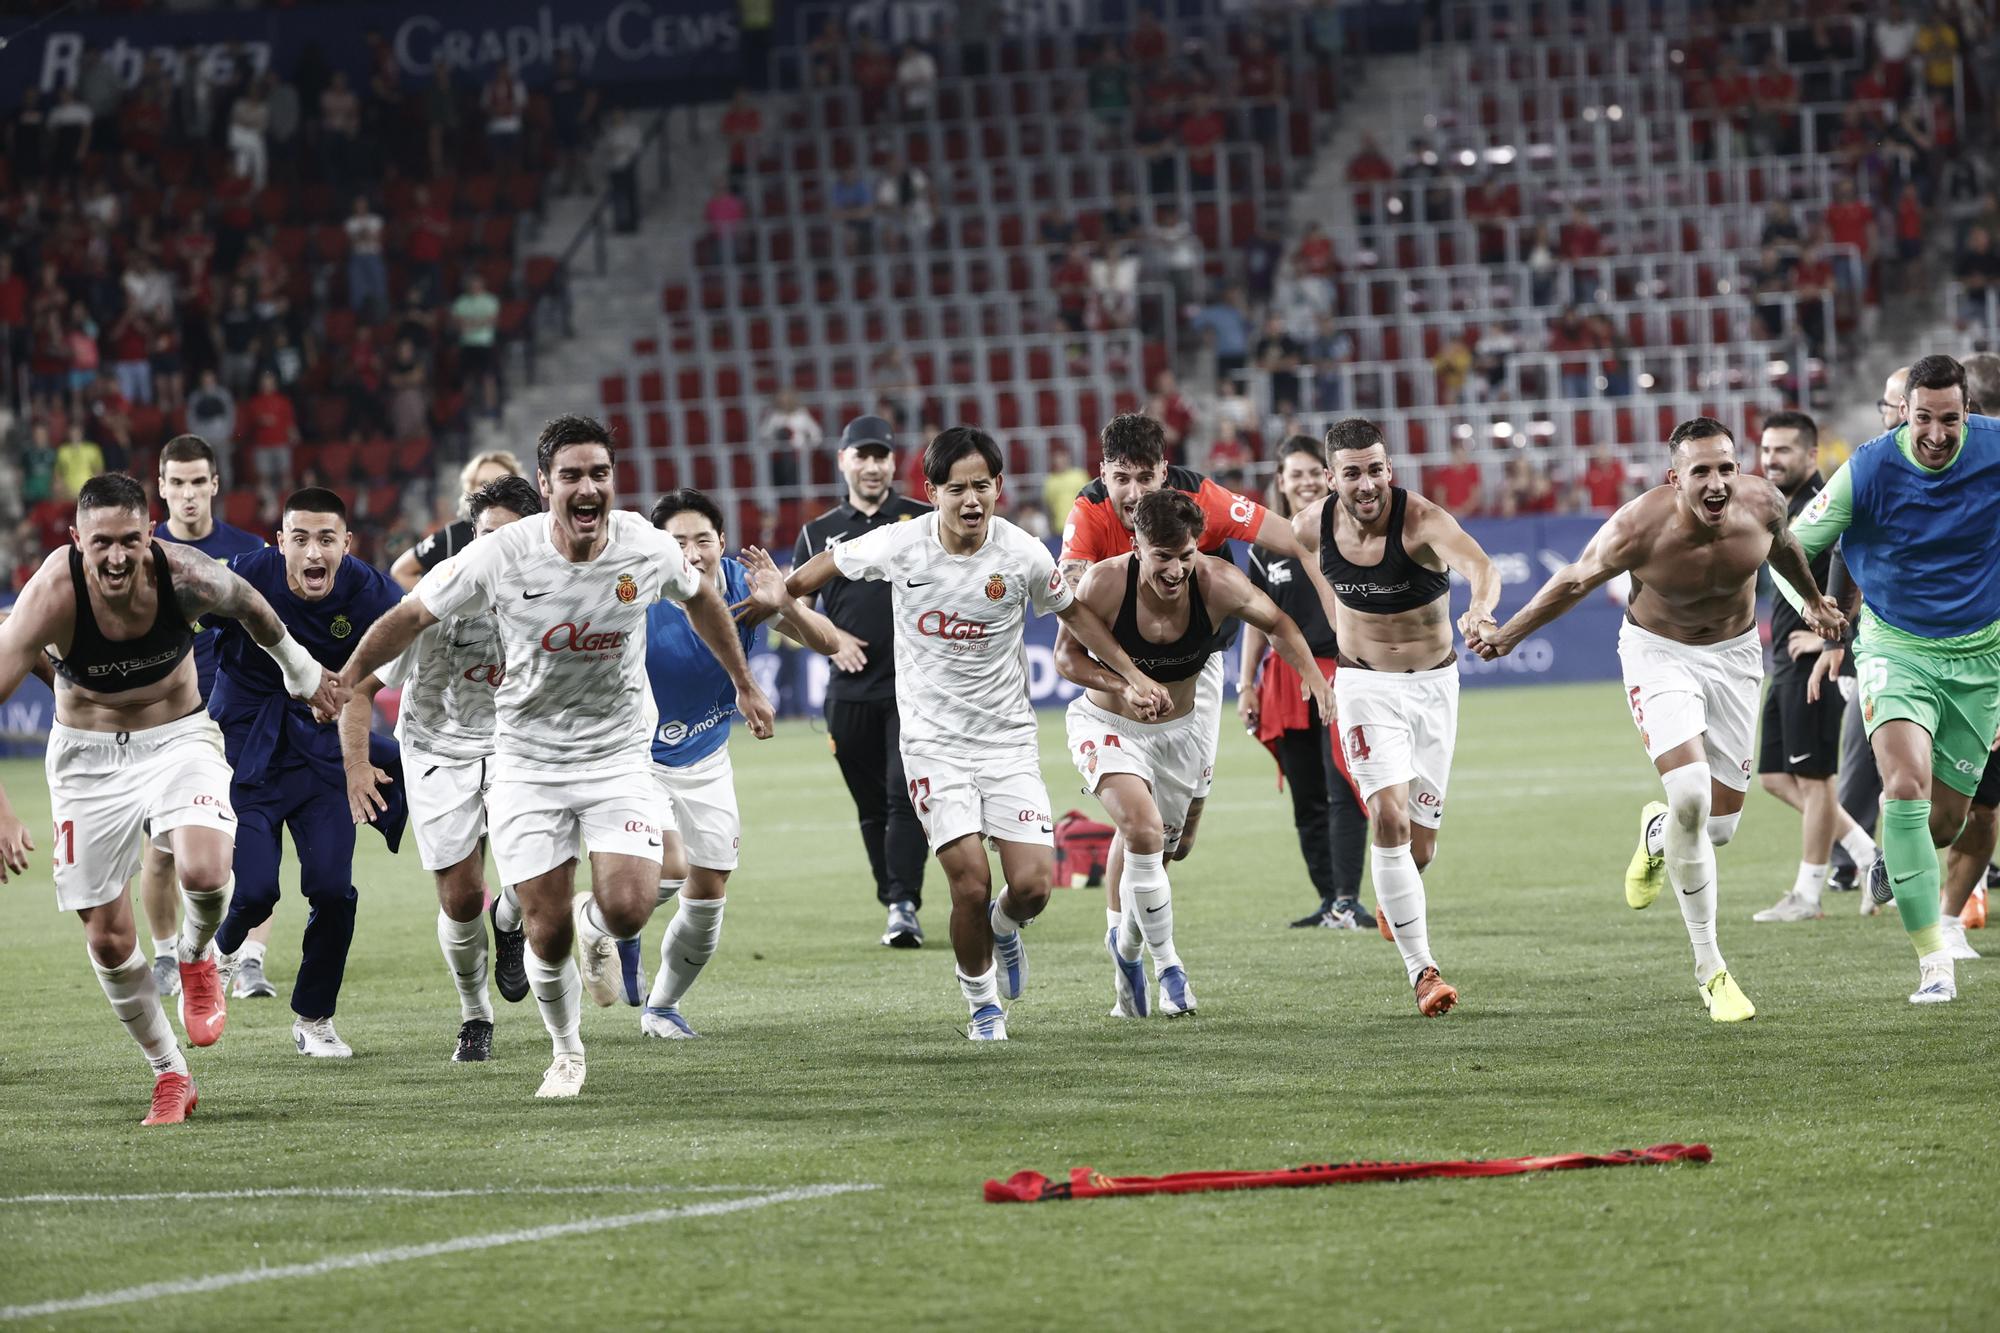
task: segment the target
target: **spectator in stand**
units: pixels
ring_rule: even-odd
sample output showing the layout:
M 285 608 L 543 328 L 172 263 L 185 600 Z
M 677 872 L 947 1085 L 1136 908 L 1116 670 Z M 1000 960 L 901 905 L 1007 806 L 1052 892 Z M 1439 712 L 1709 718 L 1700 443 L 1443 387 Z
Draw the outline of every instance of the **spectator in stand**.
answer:
M 920 118 L 929 116 L 934 104 L 938 77 L 938 66 L 933 56 L 915 41 L 907 41 L 903 46 L 896 66 L 895 79 L 900 112 L 906 118 Z
M 1252 138 L 1262 145 L 1274 145 L 1279 138 L 1280 113 L 1287 91 L 1284 66 L 1260 32 L 1253 30 L 1245 34 L 1236 64 L 1235 90 L 1237 97 L 1250 103 L 1250 129 Z
M 1986 325 L 1991 293 L 2000 292 L 2000 254 L 1995 251 L 1990 233 L 1984 227 L 1976 226 L 1968 231 L 1964 248 L 1954 261 L 1953 274 L 1961 288 L 1958 316 L 1961 325 Z
M 1709 102 L 1719 119 L 1733 137 L 1733 147 L 1739 153 L 1746 147 L 1754 97 L 1754 86 L 1750 77 L 1733 56 L 1725 56 L 1708 85 Z
M 522 162 L 522 140 L 528 97 L 526 88 L 512 62 L 497 67 L 481 93 L 481 109 L 485 119 L 485 133 L 490 161 L 495 170 L 506 173 L 518 170 Z
M 150 320 L 165 322 L 174 319 L 174 289 L 171 275 L 158 265 L 151 250 L 136 246 L 129 254 L 121 281 L 126 305 Z
M 763 116 L 747 88 L 738 87 L 721 118 L 720 127 L 728 146 L 730 180 L 738 185 L 751 169 L 758 150 L 758 142 L 764 131 Z
M 1199 93 L 1194 98 L 1190 112 L 1181 122 L 1179 129 L 1179 142 L 1185 153 L 1192 189 L 1199 191 L 1213 190 L 1216 186 L 1220 171 L 1218 147 L 1227 137 L 1227 124 L 1213 98 L 1206 93 Z
M 758 437 L 770 450 L 772 484 L 781 487 L 797 486 L 801 474 L 803 457 L 820 446 L 824 434 L 820 423 L 800 402 L 793 390 L 787 389 L 780 392 L 759 428 Z
M 1923 85 L 1930 95 L 1950 97 L 1956 81 L 1960 48 L 1959 33 L 1940 5 L 1933 10 L 1916 33 L 1912 48 L 1923 74 Z
M 261 322 L 251 303 L 248 285 L 240 280 L 230 284 L 227 302 L 214 318 L 213 344 L 221 349 L 221 369 L 223 381 L 235 395 L 243 395 L 253 380 Z
M 10 397 L 27 367 L 30 353 L 29 291 L 26 283 L 15 270 L 13 252 L 4 246 L 0 246 L 0 362 L 5 362 L 8 378 L 3 386 Z
M 1071 332 L 1083 332 L 1087 326 L 1090 306 L 1091 276 L 1088 252 L 1082 245 L 1071 245 L 1049 277 L 1056 299 L 1058 320 Z
M 1090 298 L 1095 311 L 1095 328 L 1123 328 L 1132 325 L 1136 312 L 1137 289 L 1140 266 L 1138 255 L 1125 243 L 1106 241 L 1100 248 L 1090 267 Z
M 1123 130 L 1131 109 L 1131 72 L 1122 58 L 1115 41 L 1107 39 L 1099 46 L 1086 77 L 1086 97 L 1088 108 L 1105 133 L 1104 145 L 1115 143 L 1115 135 Z
M 1466 388 L 1471 378 L 1473 355 L 1469 339 L 1473 330 L 1455 330 L 1445 340 L 1432 361 L 1438 404 L 1455 405 L 1467 401 Z
M 935 219 L 934 203 L 928 175 L 898 155 L 891 155 L 876 183 L 877 212 L 885 221 L 885 239 L 894 239 L 899 245 L 926 244 Z
M 1505 463 L 1501 482 L 1499 512 L 1502 517 L 1549 514 L 1558 512 L 1559 496 L 1545 464 L 1537 464 L 1524 455 L 1517 454 Z
M 396 439 L 411 439 L 428 436 L 429 369 L 425 358 L 414 339 L 401 335 L 397 340 L 386 374 L 387 398 L 387 415 L 390 432 Z
M 1907 67 L 1915 50 L 1919 29 L 1917 24 L 1906 12 L 1900 0 L 1891 0 L 1884 11 L 1873 23 L 1871 32 L 1876 58 L 1895 74 L 1894 96 L 1900 99 L 1907 87 Z
M 818 30 L 806 47 L 809 82 L 814 87 L 832 87 L 842 82 L 846 72 L 846 50 L 840 18 L 830 17 L 823 20 Z
M 344 227 L 348 248 L 347 271 L 347 305 L 365 321 L 377 321 L 387 316 L 389 308 L 388 274 L 384 257 L 384 222 L 365 195 L 356 195 Z
M 855 45 L 851 57 L 849 75 L 859 95 L 861 113 L 864 119 L 871 122 L 878 120 L 887 107 L 896 71 L 889 55 L 882 45 L 869 35 L 863 35 Z
M 1546 350 L 1553 354 L 1566 354 L 1587 351 L 1592 347 L 1587 323 L 1574 306 L 1564 309 L 1552 326 L 1547 339 Z M 1585 358 L 1568 357 L 1558 362 L 1559 395 L 1567 400 L 1591 397 L 1593 386 L 1589 360 Z
M 289 397 L 283 394 L 275 371 L 265 370 L 258 377 L 257 392 L 242 405 L 240 418 L 254 474 L 265 484 L 280 488 L 289 484 L 292 450 L 300 441 L 295 409 Z
M 68 352 L 68 397 L 70 412 L 82 412 L 84 395 L 94 383 L 101 366 L 101 355 L 98 339 L 98 329 L 83 302 L 77 301 L 71 304 L 65 335 Z
M 1243 247 L 1243 270 L 1246 289 L 1252 300 L 1261 305 L 1270 303 L 1275 296 L 1285 257 L 1285 244 L 1283 236 L 1272 222 L 1264 220 Z
M 1825 219 L 1832 241 L 1837 245 L 1851 247 L 1851 252 L 1838 252 L 1833 257 L 1834 275 L 1837 290 L 1845 297 L 1860 299 L 1867 290 L 1869 268 L 1874 258 L 1876 245 L 1876 221 L 1874 209 L 1858 196 L 1852 179 L 1840 178 L 1835 181 L 1833 199 L 1825 211 Z
M 1873 109 L 1878 104 L 1884 107 L 1895 104 L 1899 97 L 1900 74 L 1886 62 L 1878 60 L 1859 75 L 1849 93 L 1857 116 Z
M 57 92 L 57 105 L 48 112 L 45 123 L 48 175 L 59 181 L 78 174 L 91 149 L 95 126 L 91 108 L 79 98 L 74 87 L 66 87 Z
M 1579 208 L 1572 207 L 1558 234 L 1560 256 L 1563 260 L 1573 263 L 1598 259 L 1605 254 L 1605 246 L 1602 233 Z
M 1395 168 L 1372 135 L 1364 134 L 1358 151 L 1347 163 L 1345 175 L 1349 184 L 1355 186 L 1354 209 L 1357 221 L 1363 229 L 1372 227 L 1376 218 L 1376 208 L 1386 200 L 1386 185 L 1395 178 Z
M 1300 368 L 1304 360 L 1304 349 L 1301 343 L 1288 332 L 1281 316 L 1274 314 L 1267 317 L 1254 353 L 1257 367 L 1268 375 L 1271 400 L 1295 405 L 1302 401 L 1304 390 Z
M 1788 154 L 1797 150 L 1797 123 L 1800 95 L 1798 80 L 1785 65 L 1781 52 L 1774 46 L 1759 68 L 1752 85 L 1750 144 L 1751 152 L 1758 155 Z
M 307 364 L 305 351 L 293 340 L 289 329 L 280 323 L 267 330 L 259 360 L 259 371 L 268 370 L 277 377 L 280 388 L 289 395 L 296 395 L 301 388 Z
M 55 492 L 56 451 L 52 448 L 50 429 L 44 420 L 36 419 L 30 427 L 29 439 L 21 452 L 21 495 L 25 506 L 33 507 L 49 500 Z
M 558 52 L 552 78 L 547 91 L 550 121 L 555 150 L 555 188 L 558 193 L 572 193 L 587 186 L 586 145 L 598 113 L 599 97 L 597 89 L 580 74 L 574 52 L 565 48 Z M 732 172 L 736 162 L 732 140 Z
M 236 425 L 236 403 L 213 367 L 204 367 L 194 389 L 187 397 L 186 416 L 187 433 L 197 435 L 208 441 L 218 456 L 220 473 L 227 478 L 231 476 L 228 465 L 235 439 Z
M 442 299 L 443 277 L 443 259 L 450 233 L 450 219 L 446 210 L 434 202 L 427 186 L 418 183 L 413 189 L 402 232 L 403 257 L 408 267 L 410 294 L 427 305 L 435 305 Z
M 1536 223 L 1523 246 L 1523 260 L 1529 276 L 1531 304 L 1539 307 L 1552 304 L 1557 300 L 1563 272 L 1557 256 L 1556 243 L 1546 223 Z
M 451 307 L 452 323 L 457 332 L 461 380 L 487 416 L 497 419 L 500 408 L 497 338 L 500 302 L 487 288 L 483 277 L 475 268 L 465 274 L 465 290 Z
M 63 494 L 74 496 L 88 479 L 107 470 L 105 454 L 99 445 L 86 438 L 84 421 L 79 417 L 72 425 L 71 436 L 54 450 L 54 473 L 56 485 Z
M 1597 364 L 1604 395 L 1612 397 L 1622 397 L 1631 394 L 1633 386 L 1627 361 L 1628 343 L 1611 317 L 1600 312 L 1586 318 L 1586 329 L 1592 347 L 1600 353 Z
M 1195 313 L 1189 323 L 1189 330 L 1206 336 L 1215 356 L 1215 372 L 1218 380 L 1225 380 L 1248 364 L 1252 328 L 1245 292 L 1239 287 L 1232 287 Z
M 719 179 L 704 209 L 704 219 L 711 235 L 715 238 L 721 254 L 726 258 L 736 249 L 735 240 L 747 218 L 747 207 L 742 197 L 736 193 L 730 174 L 724 173 Z
M 1781 299 L 1792 292 L 1791 269 L 1774 246 L 1766 245 L 1761 248 L 1757 262 L 1745 274 L 1750 290 L 1758 336 L 1768 341 L 1783 337 L 1787 324 L 1787 302 Z
M 1905 281 L 1914 274 L 1915 266 L 1923 255 L 1925 242 L 1925 215 L 1917 186 L 1913 183 L 1905 183 L 1901 189 L 1894 214 L 1897 243 L 1897 256 Z
M 1121 190 L 1114 195 L 1112 203 L 1102 214 L 1102 229 L 1106 238 L 1116 241 L 1135 241 L 1141 238 L 1144 229 L 1144 219 L 1136 200 L 1129 191 Z
M 1789 267 L 1796 264 L 1804 238 L 1802 230 L 1792 211 L 1790 204 L 1782 199 L 1773 202 L 1767 210 L 1760 236 L 1760 246 L 1774 249 L 1782 261 Z
M 1292 257 L 1292 266 L 1316 313 L 1338 313 L 1334 285 L 1340 269 L 1332 239 L 1316 222 L 1308 221 Z
M 360 166 L 361 102 L 344 71 L 335 70 L 320 96 L 318 141 L 323 168 L 328 178 L 339 188 L 347 183 Z
M 1219 417 L 1209 442 L 1204 470 L 1226 488 L 1234 490 L 1242 487 L 1245 473 L 1252 461 L 1252 447 L 1239 435 L 1236 421 L 1229 417 Z
M 1424 492 L 1426 497 L 1457 516 L 1476 516 L 1485 512 L 1482 471 L 1463 440 L 1453 439 L 1447 462 L 1424 469 Z
M 1187 462 L 1182 449 L 1197 423 L 1195 405 L 1180 391 L 1175 373 L 1169 369 L 1161 369 L 1155 377 L 1152 396 L 1147 404 L 1146 415 L 1162 424 L 1167 461 Z
M 129 464 L 132 445 L 132 404 L 119 389 L 116 376 L 111 370 L 104 370 L 86 396 L 86 413 L 90 432 L 100 441 L 107 470 L 122 470 Z
M 1590 451 L 1586 465 L 1579 476 L 1573 500 L 1573 508 L 1580 512 L 1608 513 L 1617 509 L 1629 500 L 1637 490 L 1630 483 L 1625 465 L 1609 444 L 1599 444 Z
M 872 252 L 875 208 L 874 191 L 853 167 L 842 171 L 830 189 L 829 204 L 834 218 L 841 224 L 847 254 L 857 256 Z
M 1796 299 L 1795 316 L 1811 350 L 1818 355 L 1824 347 L 1827 330 L 1826 299 L 1834 290 L 1834 276 L 1830 257 L 1828 233 L 1823 225 L 1815 230 L 1792 275 L 1793 292 Z
M 1508 241 L 1513 229 L 1509 224 L 1520 216 L 1522 207 L 1521 192 L 1513 174 L 1487 170 L 1468 186 L 1465 192 L 1465 212 L 1467 220 L 1475 224 L 1478 258 L 1481 263 L 1498 264 L 1508 259 Z
M 1307 357 L 1313 369 L 1313 394 L 1307 406 L 1318 412 L 1345 410 L 1345 367 L 1355 359 L 1356 347 L 1352 337 L 1331 314 L 1317 316 L 1313 333 L 1307 345 Z
M 461 123 L 460 104 L 450 65 L 440 57 L 433 61 L 431 79 L 424 91 L 423 102 L 429 157 L 432 175 L 444 175 L 449 169 L 452 148 L 457 141 Z M 355 112 L 358 126 L 358 103 Z
M 888 411 L 877 414 L 886 416 L 899 430 L 907 429 L 921 417 L 925 399 L 925 390 L 918 375 L 900 345 L 890 344 L 875 355 L 869 363 L 869 380 L 871 389 L 879 402 L 887 403 Z
M 1060 531 L 1066 521 L 1077 496 L 1089 483 L 1091 478 L 1078 462 L 1067 445 L 1058 441 L 1050 444 L 1048 471 L 1042 486 L 1042 507 L 1052 529 Z
M 1172 290 L 1177 319 L 1183 314 L 1196 298 L 1203 267 L 1203 247 L 1199 238 L 1175 205 L 1164 205 L 1157 211 L 1155 224 L 1149 229 L 1146 242 L 1149 268 L 1165 277 Z
M 131 402 L 149 405 L 154 401 L 150 359 L 153 325 L 144 310 L 136 303 L 128 302 L 113 324 L 108 337 L 112 357 L 111 372 L 123 396 Z

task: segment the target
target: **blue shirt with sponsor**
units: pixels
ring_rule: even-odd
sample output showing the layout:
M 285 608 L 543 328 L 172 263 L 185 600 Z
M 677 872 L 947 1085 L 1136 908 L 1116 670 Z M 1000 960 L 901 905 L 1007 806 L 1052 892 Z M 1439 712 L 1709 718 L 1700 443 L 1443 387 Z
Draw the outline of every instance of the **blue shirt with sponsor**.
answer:
M 305 767 L 344 796 L 345 778 L 336 724 L 315 722 L 309 706 L 288 696 L 277 664 L 238 621 L 224 621 L 218 636 L 218 668 L 208 709 L 223 731 L 226 753 L 239 785 L 258 785 L 274 770 Z M 234 557 L 229 566 L 264 597 L 294 639 L 328 670 L 339 672 L 368 628 L 400 602 L 404 590 L 385 574 L 353 556 L 344 557 L 335 572 L 332 590 L 319 601 L 304 600 L 289 589 L 282 550 L 269 547 Z
M 163 521 L 155 527 L 154 537 L 187 545 L 225 565 L 235 556 L 260 549 L 267 544 L 261 537 L 217 520 L 207 536 L 195 541 L 183 542 L 172 533 L 167 522 Z M 193 644 L 193 653 L 197 666 L 200 694 L 205 701 L 212 691 L 217 659 L 217 642 L 220 626 L 227 621 L 211 617 L 202 619 Z
M 736 708 L 736 690 L 725 669 L 695 631 L 683 606 L 664 598 L 654 603 L 648 611 L 646 667 L 660 718 L 651 748 L 654 762 L 672 768 L 686 767 L 708 757 L 726 744 Z M 721 562 L 724 599 L 733 605 L 748 596 L 748 579 L 742 564 L 727 556 Z M 738 632 L 746 657 L 751 650 L 756 630 L 738 625 Z

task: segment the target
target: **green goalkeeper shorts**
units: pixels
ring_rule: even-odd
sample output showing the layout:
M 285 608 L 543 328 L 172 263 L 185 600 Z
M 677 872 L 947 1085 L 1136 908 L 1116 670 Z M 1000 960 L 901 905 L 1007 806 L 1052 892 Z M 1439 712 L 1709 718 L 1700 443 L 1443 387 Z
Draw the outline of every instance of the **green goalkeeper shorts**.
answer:
M 1924 728 L 1932 738 L 1934 777 L 1961 794 L 1971 795 L 1979 784 L 2000 719 L 2000 655 L 1953 657 L 1916 652 L 1895 643 L 1871 646 L 1865 640 L 1856 653 L 1857 683 L 1865 728 L 1870 737 L 1879 726 L 1891 720 L 1908 720 Z

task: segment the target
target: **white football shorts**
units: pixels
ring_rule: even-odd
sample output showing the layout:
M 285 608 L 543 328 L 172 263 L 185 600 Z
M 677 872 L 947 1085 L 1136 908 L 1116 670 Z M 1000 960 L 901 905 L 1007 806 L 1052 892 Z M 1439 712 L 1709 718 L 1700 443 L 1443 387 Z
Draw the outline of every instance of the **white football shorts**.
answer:
M 902 752 L 910 800 L 934 851 L 967 834 L 1054 848 L 1053 827 L 1048 794 L 1036 748 L 1009 746 L 975 758 Z
M 1333 678 L 1340 744 L 1344 747 L 1348 768 L 1365 801 L 1384 789 L 1404 783 L 1410 784 L 1408 815 L 1412 822 L 1434 830 L 1441 825 L 1456 734 L 1460 681 L 1456 662 L 1425 671 L 1394 673 L 1342 666 Z
M 673 823 L 678 826 L 690 865 L 716 871 L 734 871 L 738 864 L 741 826 L 729 750 L 724 747 L 684 768 L 653 764 L 653 780 L 670 805 Z
M 1166 851 L 1176 848 L 1191 804 L 1207 787 L 1214 740 L 1212 725 L 1197 706 L 1182 718 L 1152 723 L 1131 720 L 1097 706 L 1084 695 L 1073 700 L 1066 711 L 1066 736 L 1071 758 L 1092 795 L 1106 776 L 1119 773 L 1133 774 L 1148 784 L 1163 825 Z
M 672 808 L 654 784 L 627 772 L 615 776 L 582 780 L 530 781 L 503 777 L 491 781 L 486 797 L 491 849 L 503 884 L 514 886 L 588 853 L 620 854 L 661 861 L 665 835 L 675 832 Z
M 405 745 L 402 754 L 411 825 L 422 866 L 433 872 L 447 870 L 476 853 L 487 832 L 486 794 L 488 786 L 488 759 L 464 760 L 441 758 Z
M 1713 780 L 1738 791 L 1748 790 L 1754 767 L 1756 726 L 1763 678 L 1763 652 L 1756 628 L 1729 640 L 1711 645 L 1687 645 L 1646 630 L 1627 619 L 1621 624 L 1618 647 L 1627 702 L 1650 760 L 1700 736 Z

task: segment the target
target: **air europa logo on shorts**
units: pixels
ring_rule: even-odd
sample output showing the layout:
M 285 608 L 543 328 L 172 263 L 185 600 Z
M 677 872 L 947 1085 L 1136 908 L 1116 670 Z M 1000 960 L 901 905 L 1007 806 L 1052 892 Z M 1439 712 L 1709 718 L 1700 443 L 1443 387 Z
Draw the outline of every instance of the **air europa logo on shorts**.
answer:
M 564 622 L 552 627 L 541 639 L 544 650 L 552 652 L 577 652 L 584 653 L 603 652 L 621 648 L 625 635 L 620 631 L 591 633 L 589 621 L 580 625 Z
M 947 612 L 934 610 L 921 613 L 917 619 L 916 628 L 920 635 L 958 641 L 984 639 L 988 627 L 986 622 L 971 621 Z

